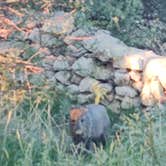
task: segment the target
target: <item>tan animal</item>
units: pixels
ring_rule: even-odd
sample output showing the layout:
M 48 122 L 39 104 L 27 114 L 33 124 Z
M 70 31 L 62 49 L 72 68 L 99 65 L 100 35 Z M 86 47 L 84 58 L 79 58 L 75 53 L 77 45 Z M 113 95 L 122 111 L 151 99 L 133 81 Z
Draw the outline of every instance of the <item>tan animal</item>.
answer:
M 92 143 L 95 143 L 98 147 L 100 144 L 105 145 L 106 143 L 106 139 L 108 134 L 108 130 L 110 126 L 110 122 L 109 117 L 106 110 L 104 106 L 101 105 L 91 104 L 84 107 L 83 107 L 71 109 L 70 114 L 70 122 L 71 134 L 73 138 L 73 140 L 75 144 L 84 143 L 86 148 L 89 149 L 91 148 Z
M 166 102 L 166 96 L 165 92 L 166 86 L 166 57 L 163 56 L 163 57 L 154 58 L 149 60 L 145 67 L 143 74 L 143 82 L 144 82 L 141 94 L 141 99 L 143 104 L 147 106 L 151 106 L 161 102 L 164 103 Z

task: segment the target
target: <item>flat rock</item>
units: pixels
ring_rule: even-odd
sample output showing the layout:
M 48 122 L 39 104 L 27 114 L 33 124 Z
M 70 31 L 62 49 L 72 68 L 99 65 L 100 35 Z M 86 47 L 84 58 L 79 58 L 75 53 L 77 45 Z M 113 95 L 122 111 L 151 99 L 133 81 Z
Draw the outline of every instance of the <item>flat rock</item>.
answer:
M 68 86 L 67 87 L 67 91 L 72 94 L 75 94 L 79 92 L 79 89 L 78 85 L 72 84 Z
M 54 71 L 68 70 L 70 69 L 70 66 L 67 59 L 66 58 L 62 56 L 58 56 L 54 62 L 53 67 Z
M 112 86 L 110 83 L 101 83 L 99 84 L 101 88 L 103 88 L 106 92 L 107 93 L 108 93 L 112 92 L 113 87 Z
M 72 76 L 70 81 L 73 83 L 78 85 L 78 83 L 79 85 L 82 79 L 82 77 L 76 74 L 73 74 L 72 72 Z
M 96 68 L 96 66 L 92 58 L 89 58 L 81 57 L 76 61 L 75 62 L 72 66 L 73 71 L 77 74 L 81 76 L 91 76 L 94 72 Z
M 133 98 L 134 97 L 137 95 L 137 91 L 133 88 L 129 86 L 119 86 L 115 88 L 115 91 L 117 95 L 121 96 L 125 96 Z
M 127 72 L 123 72 L 118 70 L 114 72 L 114 81 L 116 85 L 128 85 L 130 81 L 130 78 L 128 73 Z
M 67 46 L 66 50 L 65 55 L 67 55 L 78 58 L 79 57 L 84 56 L 87 52 L 87 50 L 86 50 L 82 47 L 81 46 L 77 46 L 77 47 L 73 45 L 68 45 L 70 46 Z
M 79 104 L 83 104 L 92 102 L 94 99 L 94 95 L 92 94 L 79 94 L 77 98 Z
M 71 76 L 70 72 L 66 71 L 60 71 L 55 74 L 54 78 L 60 82 L 65 85 L 68 85 L 69 84 L 69 80 Z
M 97 83 L 98 81 L 94 79 L 89 77 L 85 77 L 80 83 L 79 88 L 80 92 L 92 92 L 92 89 L 93 85 Z
M 124 97 L 125 96 L 120 96 L 116 94 L 114 95 L 114 99 L 115 99 L 119 101 L 122 101 Z
M 54 72 L 50 70 L 45 70 L 44 75 L 45 73 L 45 75 L 49 80 L 50 82 L 51 80 L 54 81 L 54 78 L 55 72 Z
M 100 80 L 108 80 L 112 78 L 113 76 L 113 71 L 111 69 L 102 67 L 103 66 L 99 67 L 101 66 L 97 66 L 95 70 L 92 75 L 93 75 L 94 78 Z

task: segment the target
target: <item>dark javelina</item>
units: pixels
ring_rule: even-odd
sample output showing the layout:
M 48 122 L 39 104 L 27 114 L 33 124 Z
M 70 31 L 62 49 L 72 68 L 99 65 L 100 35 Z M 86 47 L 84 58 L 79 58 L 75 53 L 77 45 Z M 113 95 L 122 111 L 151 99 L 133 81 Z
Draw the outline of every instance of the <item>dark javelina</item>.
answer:
M 72 132 L 73 139 L 77 145 L 80 142 L 84 142 L 87 149 L 91 149 L 92 143 L 94 143 L 98 146 L 100 144 L 101 144 L 105 145 L 106 141 L 107 133 L 110 126 L 110 121 L 106 110 L 104 106 L 100 105 L 90 104 L 91 105 L 87 105 L 83 110 L 83 108 L 79 110 L 80 112 L 78 116 L 76 116 L 76 117 L 72 127 L 71 125 L 72 130 L 73 134 Z M 75 111 L 76 113 L 76 108 Z

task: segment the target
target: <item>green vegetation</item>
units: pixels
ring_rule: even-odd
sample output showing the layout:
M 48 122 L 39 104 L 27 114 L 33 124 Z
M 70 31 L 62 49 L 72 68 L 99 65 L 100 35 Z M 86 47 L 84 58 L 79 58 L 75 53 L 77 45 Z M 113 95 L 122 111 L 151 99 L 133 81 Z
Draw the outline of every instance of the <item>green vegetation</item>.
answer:
M 165 33 L 165 24 L 161 20 L 165 17 L 163 16 L 159 18 L 157 11 L 152 9 L 156 7 L 156 6 L 163 5 L 164 7 L 164 1 L 161 5 L 159 2 L 151 1 L 148 9 L 143 4 L 143 0 L 106 0 L 100 1 L 96 0 L 92 0 L 85 3 L 80 3 L 79 8 L 77 4 L 76 7 L 79 9 L 77 15 L 77 25 L 83 26 L 83 25 L 87 27 L 89 24 L 111 31 L 112 35 L 120 39 L 130 46 L 155 50 L 157 52 L 162 52 L 161 46 L 163 41 L 165 41 L 166 37 L 163 33 Z
M 156 111 L 154 112 L 144 113 L 133 111 L 131 114 L 131 111 L 122 113 L 119 115 L 114 115 L 109 109 L 110 118 L 112 121 L 112 127 L 110 130 L 110 136 L 106 147 L 96 149 L 96 152 L 88 155 L 78 154 L 76 152 L 71 146 L 71 140 L 68 127 L 68 123 L 69 109 L 72 103 L 68 97 L 63 93 L 51 88 L 37 88 L 29 94 L 27 93 L 21 103 L 15 104 L 6 103 L 1 100 L 0 121 L 0 165 L 44 165 L 42 166 L 51 165 L 72 165 L 70 166 L 77 165 L 117 165 L 121 166 L 124 165 L 150 165 L 159 165 L 164 166 L 165 162 L 166 148 L 165 150 L 166 140 L 166 125 L 165 120 L 166 116 L 166 112 Z M 10 110 L 6 109 L 4 111 L 5 106 L 10 107 Z
M 110 31 L 112 35 L 120 39 L 130 46 L 138 47 L 141 48 L 154 50 L 158 53 L 163 54 L 162 44 L 166 38 L 165 31 L 166 31 L 164 19 L 164 12 L 165 1 L 156 1 L 150 0 L 150 2 L 146 2 L 145 0 L 105 0 L 101 1 L 97 0 L 91 0 L 87 1 L 81 0 L 49 0 L 51 1 L 43 0 L 42 1 L 36 0 L 29 0 L 28 7 L 36 10 L 41 10 L 45 9 L 51 12 L 55 10 L 60 10 L 69 11 L 76 10 L 76 26 L 81 27 L 87 28 L 93 25 Z
M 166 112 L 158 110 L 144 113 L 140 111 L 132 110 L 128 111 L 124 110 L 119 114 L 115 114 L 110 110 L 108 110 L 112 125 L 110 129 L 110 134 L 106 148 L 97 148 L 95 152 L 87 155 L 77 153 L 77 150 L 72 143 L 69 128 L 69 110 L 72 104 L 77 104 L 72 102 L 66 93 L 49 84 L 46 80 L 39 75 L 29 75 L 21 82 L 16 80 L 16 78 L 25 74 L 26 65 L 25 61 L 17 63 L 17 57 L 13 57 L 9 54 L 8 61 L 14 63 L 7 66 L 0 64 L 0 165 L 5 166 L 50 166 L 113 166 L 164 166 L 166 161 L 165 157 L 166 155 Z M 13 4 L 15 10 L 22 7 L 26 7 L 31 10 L 38 10 L 49 9 L 50 11 L 62 9 L 65 11 L 70 11 L 76 9 L 76 22 L 77 26 L 83 26 L 94 25 L 111 31 L 111 33 L 131 45 L 142 47 L 153 47 L 152 43 L 158 43 L 159 39 L 164 36 L 162 31 L 158 31 L 157 20 L 155 25 L 150 25 L 150 30 L 145 26 L 140 25 L 143 23 L 142 16 L 143 9 L 141 0 L 91 0 L 86 3 L 80 0 L 70 2 L 66 0 L 49 1 L 45 0 L 25 0 L 25 3 Z M 22 54 L 22 59 L 27 60 L 37 51 L 27 46 L 27 54 Z M 35 57 L 32 62 L 37 64 L 40 63 L 38 57 Z M 97 103 L 102 96 L 98 95 Z M 33 68 L 31 63 L 27 65 Z

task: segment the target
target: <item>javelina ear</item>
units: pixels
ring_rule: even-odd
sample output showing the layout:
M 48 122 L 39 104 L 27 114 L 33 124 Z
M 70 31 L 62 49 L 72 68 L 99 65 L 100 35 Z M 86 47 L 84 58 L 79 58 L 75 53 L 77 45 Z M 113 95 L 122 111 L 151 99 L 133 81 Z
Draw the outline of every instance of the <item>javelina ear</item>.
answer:
M 84 107 L 80 107 L 80 109 L 82 113 L 81 115 L 87 112 L 88 110 L 88 109 Z

